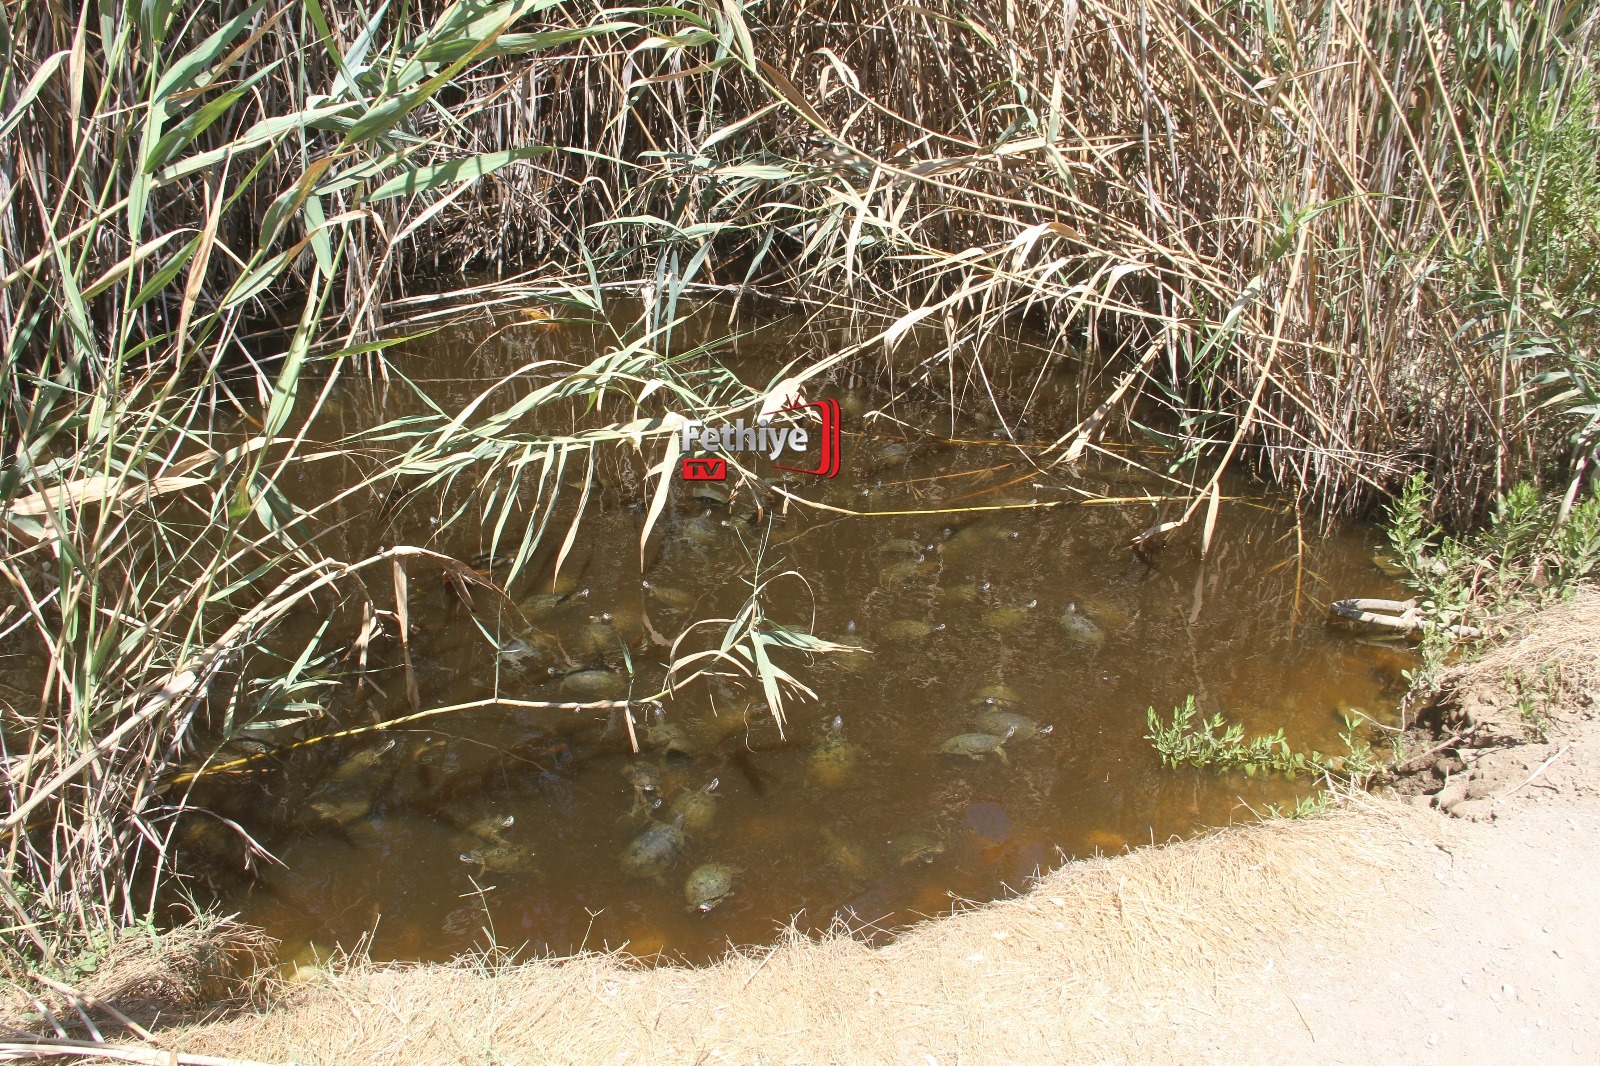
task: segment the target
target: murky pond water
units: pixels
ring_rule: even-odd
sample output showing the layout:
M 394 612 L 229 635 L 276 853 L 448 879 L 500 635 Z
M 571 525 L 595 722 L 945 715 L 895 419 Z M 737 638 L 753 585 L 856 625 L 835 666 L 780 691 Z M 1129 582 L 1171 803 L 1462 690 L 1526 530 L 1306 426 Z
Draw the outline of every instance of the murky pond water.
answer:
M 1259 732 L 1285 727 L 1294 747 L 1339 751 L 1340 708 L 1355 705 L 1383 720 L 1402 691 L 1405 655 L 1326 630 L 1320 606 L 1333 596 L 1394 592 L 1371 562 L 1374 534 L 1360 528 L 1323 540 L 1298 527 L 1293 509 L 1234 482 L 1204 562 L 1189 535 L 1140 555 L 1128 543 L 1158 516 L 1150 502 L 1081 503 L 1163 492 L 1162 482 L 1125 461 L 1159 462 L 1161 452 L 1132 440 L 1090 452 L 1074 469 L 1033 470 L 1004 434 L 1033 446 L 1051 441 L 1096 401 L 1071 361 L 1046 364 L 1024 349 L 952 384 L 946 364 L 932 364 L 927 392 L 893 396 L 844 373 L 811 388 L 843 406 L 844 462 L 836 480 L 787 475 L 785 491 L 835 510 L 811 509 L 753 485 L 731 496 L 678 482 L 640 559 L 650 487 L 639 464 L 604 464 L 558 578 L 550 572 L 570 522 L 570 501 L 504 599 L 418 563 L 409 568 L 410 648 L 380 638 L 367 651 L 371 685 L 343 678 L 309 694 L 353 730 L 427 709 L 489 703 L 277 752 L 242 775 L 203 779 L 192 799 L 237 822 L 282 861 L 245 878 L 220 873 L 231 851 L 201 819 L 184 837 L 192 861 L 214 860 L 212 889 L 284 942 L 283 955 L 366 939 L 376 958 L 439 959 L 493 941 L 542 953 L 622 945 L 703 960 L 732 944 L 768 941 L 790 919 L 813 931 L 841 919 L 885 929 L 949 909 L 952 897 L 994 898 L 1068 857 L 1110 852 L 1246 817 L 1309 792 L 1313 782 L 1163 769 L 1145 737 L 1147 706 L 1167 713 L 1188 694 Z M 316 434 L 327 442 L 424 408 L 401 373 L 452 414 L 493 380 L 541 358 L 587 359 L 605 337 L 596 327 L 463 328 L 413 344 L 387 380 L 347 375 L 330 395 Z M 672 656 L 716 647 L 726 626 L 688 623 L 739 615 L 758 579 L 769 624 L 861 645 L 869 654 L 773 654 L 816 698 L 789 698 L 781 731 L 752 685 L 731 677 L 694 680 L 654 707 L 634 706 L 632 729 L 623 711 L 525 708 L 492 700 L 567 702 L 660 691 Z M 393 543 L 417 543 L 470 560 L 490 546 L 477 518 L 500 506 L 467 472 L 458 484 L 395 509 L 359 492 L 327 523 L 326 550 L 350 559 Z M 800 349 L 822 350 L 830 334 L 780 318 L 722 351 L 721 362 L 748 383 L 763 384 Z M 732 895 L 704 914 L 688 906 L 685 878 L 708 862 L 732 877 Z M 337 460 L 293 487 L 302 503 L 327 499 L 373 464 Z M 914 380 L 923 351 L 913 338 L 895 354 L 896 381 Z M 282 640 L 290 656 L 325 620 L 307 614 Z M 626 416 L 562 409 L 562 431 Z M 972 510 L 1034 500 L 1057 508 Z M 937 399 L 955 387 L 962 415 Z M 504 577 L 505 548 L 484 572 Z

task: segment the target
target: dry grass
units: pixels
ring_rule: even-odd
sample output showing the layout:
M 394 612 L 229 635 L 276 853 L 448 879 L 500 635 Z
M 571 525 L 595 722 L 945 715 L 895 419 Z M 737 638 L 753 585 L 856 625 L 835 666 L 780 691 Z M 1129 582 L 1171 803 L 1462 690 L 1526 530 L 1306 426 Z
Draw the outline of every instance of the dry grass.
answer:
M 312 986 L 290 989 L 267 1009 L 163 1035 L 162 1045 L 187 1052 L 299 1063 L 568 1062 L 692 1062 L 1001 1061 L 1146 1061 L 1163 1058 L 1164 1020 L 1217 1009 L 1233 981 L 1260 968 L 1286 940 L 1300 938 L 1352 952 L 1402 919 L 1397 889 L 1416 873 L 1422 849 L 1403 846 L 1442 830 L 1414 811 L 1364 799 L 1325 816 L 1230 829 L 1197 840 L 1074 864 L 1049 876 L 1024 896 L 921 925 L 888 947 L 874 949 L 842 936 L 815 942 L 792 936 L 772 950 L 739 954 L 709 968 L 645 968 L 614 954 L 501 966 L 354 967 Z
M 78 1030 L 84 1015 L 113 1023 L 118 1014 L 149 1021 L 159 1016 L 198 1012 L 203 1005 L 254 994 L 262 990 L 264 977 L 256 971 L 267 961 L 272 941 L 259 931 L 227 919 L 211 916 L 158 932 L 148 929 L 123 929 L 80 960 L 89 973 L 71 984 L 34 973 L 29 981 L 0 980 L 0 1029 L 15 1032 Z M 0 1046 L 0 1062 L 8 1057 Z
M 1559 729 L 1565 719 L 1587 715 L 1600 697 L 1600 590 L 1580 585 L 1570 599 L 1530 609 L 1503 621 L 1503 634 L 1490 649 L 1445 671 L 1440 684 L 1442 695 L 1457 707 L 1466 721 L 1513 741 Z

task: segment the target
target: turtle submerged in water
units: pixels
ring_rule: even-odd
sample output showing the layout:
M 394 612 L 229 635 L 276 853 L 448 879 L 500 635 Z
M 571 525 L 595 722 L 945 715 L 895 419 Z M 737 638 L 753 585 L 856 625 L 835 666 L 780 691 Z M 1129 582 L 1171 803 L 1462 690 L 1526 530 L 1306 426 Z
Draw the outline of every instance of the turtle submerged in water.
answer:
M 486 843 L 459 854 L 459 859 L 464 863 L 477 867 L 480 873 L 509 874 L 528 871 L 533 868 L 535 857 L 531 847 L 507 843 L 494 844 Z
M 1095 646 L 1102 644 L 1105 640 L 1105 631 L 1083 612 L 1079 610 L 1076 604 L 1070 604 L 1059 620 L 1060 626 L 1068 639 L 1080 644 Z
M 707 863 L 696 868 L 689 876 L 685 884 L 684 895 L 688 910 L 693 913 L 705 914 L 716 908 L 732 896 L 734 883 L 739 871 L 736 867 L 719 863 Z
M 995 683 L 983 685 L 974 691 L 968 702 L 974 706 L 994 706 L 1015 707 L 1021 703 L 1021 697 L 1016 690 L 1004 684 Z
M 510 815 L 488 815 L 468 821 L 463 827 L 464 831 L 476 841 L 475 845 L 459 855 L 460 862 L 477 867 L 479 873 L 508 874 L 531 870 L 535 856 L 531 847 L 514 843 L 505 837 L 504 832 L 515 825 L 515 817 Z
M 945 629 L 944 623 L 935 624 L 915 619 L 899 619 L 886 623 L 880 632 L 884 639 L 901 643 L 910 643 L 923 640 Z
M 985 624 L 996 630 L 1007 631 L 1018 629 L 1030 623 L 1035 617 L 1033 612 L 1038 603 L 1036 599 L 1021 605 L 1001 606 L 988 611 L 982 616 Z
M 821 839 L 824 864 L 850 880 L 863 881 L 871 876 L 872 868 L 865 852 L 859 845 L 841 837 L 830 828 L 824 826 L 819 831 Z
M 654 584 L 647 581 L 642 585 L 652 599 L 668 610 L 678 611 L 690 609 L 698 602 L 698 597 L 692 592 L 672 586 Z
M 929 866 L 947 850 L 944 841 L 938 834 L 924 831 L 913 831 L 898 836 L 889 842 L 891 854 L 898 865 L 902 867 Z
M 342 761 L 308 797 L 307 807 L 319 820 L 343 827 L 366 817 L 372 810 L 379 796 L 395 775 L 394 767 L 385 765 L 385 756 L 398 745 L 392 737 L 380 744 L 361 749 Z
M 642 760 L 631 760 L 622 767 L 622 775 L 633 788 L 633 802 L 629 812 L 630 817 L 642 811 L 655 809 L 661 802 L 658 795 L 661 785 L 661 774 L 659 768 L 652 763 Z
M 712 794 L 719 784 L 721 779 L 713 777 L 705 786 L 684 793 L 673 802 L 668 812 L 670 818 L 683 817 L 683 829 L 690 834 L 707 833 L 713 826 L 717 811 L 717 798 Z
M 1014 725 L 1002 735 L 983 733 L 969 733 L 957 735 L 944 742 L 938 749 L 938 753 L 966 757 L 976 760 L 980 760 L 992 755 L 1004 764 L 1009 764 L 1009 759 L 1003 747 L 1017 731 Z
M 1042 726 L 1036 720 L 1007 709 L 1002 705 L 990 705 L 979 709 L 972 721 L 980 733 L 1001 736 L 1013 735 L 1017 738 L 1025 740 L 1048 735 L 1053 731 L 1053 725 Z
M 644 741 L 650 748 L 659 750 L 663 758 L 693 759 L 699 752 L 680 726 L 663 722 L 658 722 L 644 730 Z
M 813 781 L 825 788 L 834 789 L 843 788 L 852 783 L 860 761 L 860 748 L 844 738 L 842 718 L 836 715 L 829 724 L 826 735 L 812 748 L 807 760 L 807 773 Z
M 562 695 L 583 700 L 595 700 L 616 699 L 626 695 L 629 687 L 627 679 L 617 672 L 602 668 L 581 669 L 565 676 L 559 686 Z
M 681 824 L 683 820 L 681 816 L 674 823 L 656 822 L 642 832 L 625 848 L 621 858 L 622 872 L 629 877 L 648 878 L 658 877 L 680 857 L 687 842 Z

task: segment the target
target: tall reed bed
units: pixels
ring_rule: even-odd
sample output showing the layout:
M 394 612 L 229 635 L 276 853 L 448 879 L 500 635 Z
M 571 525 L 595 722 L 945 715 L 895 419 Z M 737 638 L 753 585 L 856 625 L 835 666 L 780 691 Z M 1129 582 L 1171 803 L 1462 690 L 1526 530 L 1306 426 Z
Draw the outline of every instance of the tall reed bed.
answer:
M 886 359 L 910 328 L 943 330 L 943 351 L 892 372 L 962 403 L 982 402 L 985 346 L 1026 324 L 1118 380 L 1102 418 L 1060 418 L 1060 443 L 1041 463 L 1071 462 L 1114 408 L 1163 437 L 1194 482 L 1191 500 L 1155 517 L 1149 536 L 1207 535 L 1222 466 L 1245 463 L 1332 515 L 1356 510 L 1418 466 L 1432 470 L 1446 510 L 1464 518 L 1518 477 L 1561 479 L 1579 494 L 1600 425 L 1600 377 L 1591 350 L 1600 192 L 1589 9 L 1579 4 L 1342 0 L 1313 4 L 1125 0 L 703 3 L 628 9 L 542 0 L 449 3 L 20 3 L 4 11 L 0 89 L 1 498 L 6 676 L 3 758 L 5 966 L 57 965 L 97 930 L 150 916 L 167 880 L 179 793 L 161 787 L 201 734 L 226 737 L 264 712 L 240 665 L 295 611 L 347 604 L 351 647 L 404 636 L 406 566 L 460 567 L 420 544 L 345 559 L 311 509 L 292 504 L 279 486 L 324 452 L 306 442 L 307 423 L 339 374 L 384 372 L 383 349 L 429 316 L 459 268 L 499 275 L 455 306 L 537 292 L 594 310 L 624 281 L 647 297 L 640 327 L 532 403 L 601 399 L 596 427 L 569 437 L 532 436 L 492 406 L 406 427 L 401 455 L 351 493 L 467 477 L 504 508 L 473 515 L 525 561 L 572 469 L 586 485 L 597 449 L 641 448 L 665 485 L 673 415 L 751 409 L 840 361 Z M 702 284 L 842 308 L 873 324 L 862 343 L 798 365 L 768 388 L 687 376 L 666 356 L 682 301 Z M 509 489 L 532 465 L 557 472 L 530 496 Z M 283 667 L 278 693 L 295 688 L 316 643 Z M 1157 426 L 1141 396 L 1176 413 Z

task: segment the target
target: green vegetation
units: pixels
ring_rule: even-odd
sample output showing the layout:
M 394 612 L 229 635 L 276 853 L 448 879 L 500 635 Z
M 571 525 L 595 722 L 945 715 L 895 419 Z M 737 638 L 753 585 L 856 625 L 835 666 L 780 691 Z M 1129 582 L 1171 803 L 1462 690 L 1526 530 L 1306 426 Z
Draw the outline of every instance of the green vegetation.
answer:
M 1369 744 L 1358 736 L 1359 721 L 1347 713 L 1343 715 L 1344 729 L 1339 736 L 1346 746 L 1345 756 L 1325 756 L 1319 752 L 1298 752 L 1291 749 L 1282 728 L 1269 735 L 1245 736 L 1244 727 L 1218 713 L 1206 719 L 1198 715 L 1193 695 L 1173 711 L 1171 722 L 1163 722 L 1153 706 L 1147 709 L 1148 738 L 1165 766 L 1175 768 L 1184 765 L 1225 771 L 1238 770 L 1252 777 L 1259 773 L 1279 773 L 1291 777 L 1303 773 L 1336 774 L 1360 785 L 1378 767 Z
M 1291 751 L 1282 729 L 1271 735 L 1245 737 L 1242 724 L 1227 722 L 1220 713 L 1196 723 L 1197 714 L 1194 697 L 1190 695 L 1182 706 L 1174 708 L 1171 723 L 1163 723 L 1152 706 L 1146 713 L 1150 732 L 1147 736 L 1167 767 L 1185 765 L 1222 770 L 1237 769 L 1251 777 L 1260 772 L 1277 772 L 1292 776 L 1317 769 L 1317 757 Z
M 292 500 L 288 488 L 313 455 L 303 434 L 342 374 L 385 373 L 384 350 L 436 325 L 443 301 L 407 296 L 422 275 L 449 284 L 469 268 L 499 280 L 453 294 L 457 315 L 537 296 L 569 313 L 606 317 L 619 286 L 644 293 L 640 317 L 605 354 L 495 408 L 496 385 L 468 409 L 382 428 L 341 446 L 370 472 L 353 490 L 401 505 L 436 490 L 515 576 L 547 534 L 571 544 L 604 459 L 643 456 L 657 502 L 671 473 L 675 419 L 755 412 L 834 365 L 878 359 L 913 327 L 943 327 L 952 382 L 1025 323 L 1170 409 L 1177 431 L 1151 424 L 1189 490 L 1181 512 L 1152 514 L 1149 536 L 1174 534 L 1217 496 L 1222 469 L 1242 462 L 1333 516 L 1354 512 L 1421 466 L 1440 495 L 1403 499 L 1407 558 L 1440 620 L 1468 617 L 1487 581 L 1512 595 L 1593 567 L 1600 516 L 1584 490 L 1600 439 L 1600 372 L 1592 358 L 1600 188 L 1590 22 L 1580 4 L 1132 3 L 739 4 L 605 8 L 581 2 L 65 4 L 20 0 L 0 15 L 0 319 L 5 355 L 0 371 L 0 630 L 40 691 L 3 708 L 3 959 L 13 971 L 66 958 L 98 931 L 149 917 L 166 887 L 181 796 L 158 788 L 197 742 L 321 715 L 337 654 L 387 628 L 405 640 L 407 568 L 472 582 L 464 565 L 423 544 L 344 558 L 325 501 Z M 673 341 L 687 301 L 709 284 L 737 299 L 758 293 L 835 304 L 861 317 L 863 340 L 749 387 Z M 780 705 L 770 647 L 815 643 L 762 622 L 758 585 L 721 651 Z M 1169 726 L 1173 752 L 1248 767 L 1292 760 L 1280 740 Z M 340 605 L 301 648 L 266 650 L 288 618 Z M 1424 518 L 1468 519 L 1499 498 L 1487 539 L 1441 537 Z M 572 434 L 533 434 L 518 419 L 535 408 L 582 414 Z M 1088 444 L 1100 423 L 1059 413 L 1063 461 Z M 1570 486 L 1555 512 L 1514 486 L 1522 479 Z
M 1496 500 L 1487 524 L 1480 530 L 1460 535 L 1446 533 L 1426 518 L 1431 493 L 1425 475 L 1415 475 L 1388 511 L 1388 533 L 1396 562 L 1420 596 L 1419 608 L 1432 625 L 1425 630 L 1420 650 L 1424 661 L 1413 679 L 1420 689 L 1431 689 L 1443 666 L 1463 641 L 1458 626 L 1481 631 L 1491 629 L 1496 619 L 1568 596 L 1581 582 L 1591 580 L 1600 564 L 1600 499 L 1591 496 L 1578 502 L 1555 500 L 1523 481 Z

